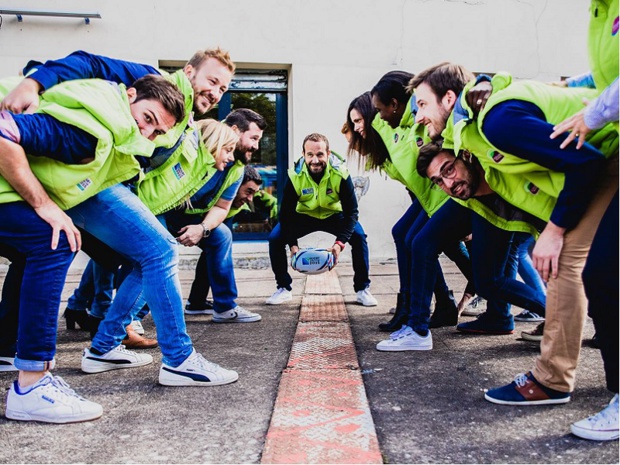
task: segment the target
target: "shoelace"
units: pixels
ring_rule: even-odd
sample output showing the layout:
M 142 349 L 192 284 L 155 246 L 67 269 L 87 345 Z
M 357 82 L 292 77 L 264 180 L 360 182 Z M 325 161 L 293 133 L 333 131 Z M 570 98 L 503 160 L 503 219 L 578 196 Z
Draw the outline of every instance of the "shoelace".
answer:
M 52 386 L 57 389 L 61 393 L 70 397 L 74 397 L 79 399 L 83 398 L 77 394 L 60 376 L 50 376 L 44 385 L 48 384 Z
M 515 377 L 514 381 L 518 387 L 522 387 L 527 383 L 528 379 L 527 375 L 525 373 L 521 373 Z
M 116 349 L 116 351 L 121 353 L 131 355 L 135 355 L 135 352 L 126 349 L 126 346 L 121 344 Z
M 403 325 L 400 329 L 390 334 L 390 338 L 393 340 L 396 340 L 400 338 L 405 336 L 406 331 L 408 328 L 408 326 L 404 325 Z
M 193 362 L 202 368 L 206 369 L 213 372 L 217 371 L 220 367 L 216 364 L 205 359 L 202 355 L 197 353 L 194 358 Z
M 612 401 L 607 407 L 598 413 L 587 419 L 589 423 L 595 423 L 610 424 L 615 421 L 614 414 L 614 409 L 618 409 L 617 408 L 618 403 Z

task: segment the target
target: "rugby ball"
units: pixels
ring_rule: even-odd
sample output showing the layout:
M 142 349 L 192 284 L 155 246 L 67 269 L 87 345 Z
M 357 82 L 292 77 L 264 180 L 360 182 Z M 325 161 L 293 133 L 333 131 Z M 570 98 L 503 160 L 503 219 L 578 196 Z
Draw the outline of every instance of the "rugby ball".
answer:
M 291 258 L 291 267 L 298 272 L 306 274 L 318 274 L 323 273 L 332 269 L 334 265 L 334 257 L 331 252 L 323 248 L 305 248 L 300 250 Z

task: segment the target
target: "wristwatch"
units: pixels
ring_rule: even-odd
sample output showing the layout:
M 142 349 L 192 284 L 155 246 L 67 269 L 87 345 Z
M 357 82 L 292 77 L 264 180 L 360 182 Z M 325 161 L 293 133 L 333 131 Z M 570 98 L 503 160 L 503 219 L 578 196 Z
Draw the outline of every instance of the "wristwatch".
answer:
M 211 230 L 208 228 L 202 223 L 200 223 L 203 229 L 203 238 L 206 238 L 210 236 Z

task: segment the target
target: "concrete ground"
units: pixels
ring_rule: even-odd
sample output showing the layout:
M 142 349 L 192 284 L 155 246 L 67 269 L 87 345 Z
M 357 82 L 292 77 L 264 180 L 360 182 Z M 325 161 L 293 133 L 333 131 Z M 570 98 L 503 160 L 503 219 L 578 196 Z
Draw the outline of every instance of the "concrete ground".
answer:
M 80 370 L 81 351 L 90 344 L 87 333 L 66 330 L 62 318 L 59 325 L 56 375 L 62 376 L 79 394 L 104 406 L 104 416 L 96 421 L 65 425 L 14 422 L 4 418 L 4 403 L 0 409 L 0 463 L 260 463 L 283 370 L 287 365 L 299 317 L 306 277 L 295 273 L 293 301 L 280 306 L 264 306 L 265 299 L 276 289 L 270 269 L 240 269 L 236 271 L 240 298 L 237 303 L 264 316 L 262 322 L 247 324 L 213 324 L 210 316 L 187 316 L 188 331 L 198 351 L 213 361 L 241 373 L 238 381 L 230 385 L 207 388 L 168 388 L 157 384 L 160 356 L 158 349 L 147 350 L 156 358 L 153 365 L 86 376 Z M 619 463 L 618 442 L 591 442 L 570 435 L 570 424 L 601 409 L 612 398 L 605 388 L 602 364 L 598 351 L 586 343 L 593 333 L 591 322 L 586 323 L 576 390 L 570 403 L 560 406 L 532 407 L 499 406 L 483 400 L 483 389 L 511 382 L 515 375 L 531 368 L 538 351 L 537 345 L 519 341 L 520 330 L 534 328 L 533 323 L 517 323 L 517 333 L 506 336 L 470 336 L 457 333 L 453 327 L 433 330 L 434 350 L 426 352 L 383 353 L 375 350 L 376 343 L 388 335 L 377 331 L 377 324 L 389 318 L 388 309 L 395 304 L 398 280 L 395 262 L 371 264 L 372 291 L 380 305 L 369 309 L 355 304 L 351 266 L 343 262 L 337 269 L 361 373 L 382 457 L 385 463 Z M 459 298 L 464 286 L 463 278 L 449 262 L 442 262 L 447 280 Z M 80 274 L 73 272 L 67 278 L 64 301 L 78 284 Z M 4 392 L 16 376 L 12 373 L 0 373 L 0 387 Z M 186 296 L 194 273 L 182 270 L 182 282 Z M 152 320 L 148 316 L 144 323 L 148 336 L 156 337 Z M 7 267 L 0 266 L 0 281 Z

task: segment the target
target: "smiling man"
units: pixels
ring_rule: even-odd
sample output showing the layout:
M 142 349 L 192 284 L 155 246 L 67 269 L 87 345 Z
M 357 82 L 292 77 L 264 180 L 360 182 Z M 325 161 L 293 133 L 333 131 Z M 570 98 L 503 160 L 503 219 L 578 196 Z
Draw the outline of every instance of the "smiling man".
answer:
M 288 263 L 286 255 L 286 244 L 290 249 L 291 258 L 299 249 L 297 239 L 317 231 L 324 231 L 336 236 L 335 242 L 329 250 L 334 254 L 335 264 L 347 241 L 351 244 L 354 275 L 354 288 L 357 302 L 365 306 L 376 306 L 377 302 L 370 292 L 369 265 L 368 249 L 365 232 L 358 220 L 358 206 L 353 184 L 343 159 L 329 150 L 329 140 L 323 135 L 314 133 L 307 136 L 302 143 L 303 155 L 288 172 L 289 178 L 284 190 L 278 225 L 273 229 L 269 237 L 269 251 L 272 269 L 276 279 L 277 291 L 265 302 L 270 305 L 277 305 L 292 300 L 292 279 L 288 271 Z

